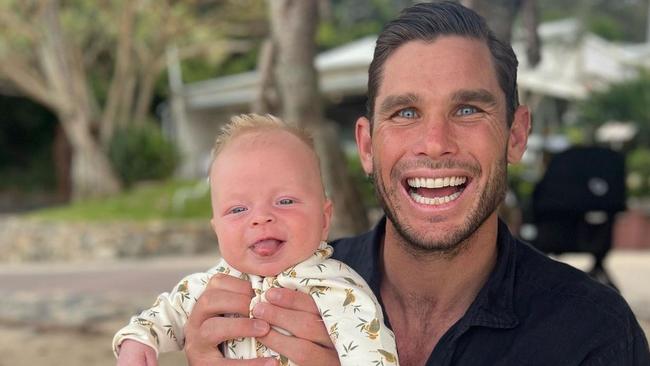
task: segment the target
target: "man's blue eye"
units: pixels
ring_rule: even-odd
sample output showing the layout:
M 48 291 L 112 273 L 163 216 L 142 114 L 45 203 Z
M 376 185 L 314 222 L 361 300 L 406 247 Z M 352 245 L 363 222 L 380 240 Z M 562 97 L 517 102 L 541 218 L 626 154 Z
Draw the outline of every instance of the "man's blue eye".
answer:
M 476 107 L 470 106 L 464 106 L 460 108 L 459 108 L 457 112 L 457 115 L 464 116 L 473 114 L 478 112 L 478 110 Z
M 285 198 L 280 200 L 279 199 L 279 204 L 282 205 L 289 205 L 294 203 L 294 201 L 293 199 Z
M 246 208 L 244 207 L 234 207 L 228 212 L 234 214 L 246 211 Z
M 398 111 L 397 115 L 400 117 L 411 119 L 413 118 L 417 118 L 417 112 L 412 108 L 406 108 L 399 111 Z

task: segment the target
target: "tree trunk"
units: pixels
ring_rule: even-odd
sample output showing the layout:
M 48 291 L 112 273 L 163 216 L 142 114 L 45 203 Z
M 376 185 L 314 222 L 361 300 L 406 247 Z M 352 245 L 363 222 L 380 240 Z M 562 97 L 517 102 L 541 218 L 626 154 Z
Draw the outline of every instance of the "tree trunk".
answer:
M 158 62 L 150 62 L 145 65 L 151 65 L 150 69 L 141 69 L 139 78 L 140 82 L 138 90 L 137 99 L 133 119 L 133 123 L 141 126 L 145 122 L 147 117 L 149 114 L 149 110 L 153 98 L 156 79 L 164 66 L 164 62 L 160 61 Z
M 257 62 L 257 68 L 259 85 L 256 97 L 251 106 L 252 112 L 258 114 L 264 114 L 268 113 L 275 114 L 278 106 L 278 98 L 273 76 L 273 67 L 275 63 L 277 46 L 274 44 L 273 39 L 266 39 L 262 45 Z
M 135 76 L 133 62 L 133 30 L 136 11 L 136 1 L 126 1 L 120 19 L 119 35 L 117 40 L 116 59 L 112 77 L 103 114 L 101 118 L 101 126 L 100 135 L 102 146 L 108 146 L 116 126 L 125 123 L 124 119 L 125 115 L 125 107 L 123 103 L 126 98 L 132 97 Z
M 523 19 L 523 26 L 525 27 L 528 64 L 532 67 L 536 66 L 541 60 L 541 44 L 537 30 L 539 19 L 536 0 L 496 0 L 492 1 L 472 0 L 461 0 L 462 4 L 474 10 L 485 18 L 489 28 L 492 30 L 497 38 L 507 43 L 511 43 L 513 25 L 516 17 L 521 11 Z
M 116 178 L 106 154 L 102 150 L 99 144 L 86 127 L 89 124 L 84 119 L 83 115 L 79 113 L 73 114 L 58 114 L 59 119 L 66 133 L 72 148 L 71 174 L 72 188 L 72 199 L 77 200 L 89 198 L 105 196 L 119 192 L 121 188 L 120 183 Z
M 56 128 L 55 136 L 52 148 L 52 154 L 54 163 L 56 180 L 57 194 L 57 202 L 66 202 L 70 200 L 72 191 L 71 176 L 71 167 L 72 149 L 61 124 L 59 123 Z
M 462 0 L 461 3 L 466 6 L 474 10 L 485 18 L 489 28 L 492 30 L 497 38 L 505 42 L 510 43 L 511 39 L 513 23 L 516 16 L 521 6 L 521 0 L 495 0 L 491 1 L 473 0 Z
M 318 2 L 314 0 L 269 0 L 272 34 L 278 48 L 275 68 L 279 94 L 281 98 L 283 115 L 286 120 L 308 128 L 314 134 L 317 151 L 321 159 L 322 172 L 326 189 L 334 204 L 335 212 L 330 238 L 356 234 L 368 229 L 368 219 L 353 182 L 348 172 L 336 128 L 324 120 L 318 84 L 318 76 L 314 63 L 316 50 L 314 38 L 318 21 Z
M 541 60 L 541 41 L 537 30 L 539 25 L 539 13 L 536 0 L 523 0 L 522 10 L 524 26 L 526 30 L 527 56 L 528 63 L 531 68 L 536 66 Z
M 57 103 L 53 105 L 53 109 L 57 115 L 72 149 L 71 177 L 72 187 L 72 198 L 76 200 L 84 198 L 93 197 L 116 193 L 120 190 L 120 183 L 113 171 L 107 157 L 92 134 L 92 122 L 93 108 L 91 104 L 90 89 L 87 84 L 82 63 L 78 58 L 82 53 L 72 48 L 60 27 L 57 1 L 47 1 L 43 14 L 43 24 L 47 32 L 44 41 L 39 50 L 40 61 L 45 74 L 48 90 L 58 96 Z

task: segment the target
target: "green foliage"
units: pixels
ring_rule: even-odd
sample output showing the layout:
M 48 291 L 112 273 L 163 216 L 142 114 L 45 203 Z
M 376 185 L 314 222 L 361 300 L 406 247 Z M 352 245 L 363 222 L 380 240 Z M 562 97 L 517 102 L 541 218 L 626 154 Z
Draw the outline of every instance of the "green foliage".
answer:
M 117 130 L 114 135 L 109 146 L 109 156 L 114 167 L 127 187 L 138 181 L 163 179 L 171 176 L 180 158 L 179 153 L 175 145 L 165 138 L 159 128 L 150 122 L 141 126 L 131 126 Z
M 256 47 L 243 54 L 234 54 L 228 58 L 221 64 L 216 68 L 215 76 L 231 75 L 247 71 L 254 70 L 256 66 L 259 52 L 259 47 Z
M 569 17 L 577 18 L 584 23 L 586 29 L 606 39 L 630 42 L 645 42 L 646 17 L 648 2 L 643 0 L 622 1 L 602 0 L 579 0 L 575 1 L 557 0 L 536 1 L 542 21 L 548 21 L 562 19 Z
M 321 22 L 318 28 L 317 33 L 316 42 L 320 49 L 325 49 L 332 48 L 368 35 L 373 35 L 378 33 L 381 29 L 382 24 L 378 21 L 368 20 L 354 25 L 344 32 L 333 22 Z
M 593 126 L 598 126 L 609 121 L 630 121 L 635 123 L 639 129 L 639 133 L 637 138 L 637 142 L 646 145 L 650 143 L 650 103 L 650 72 L 641 72 L 638 78 L 631 80 L 611 85 L 607 90 L 599 92 L 592 93 L 588 99 L 580 105 L 580 111 L 582 122 L 589 124 Z
M 367 177 L 361 165 L 359 157 L 356 155 L 348 155 L 346 158 L 348 171 L 352 177 L 353 182 L 361 196 L 361 200 L 365 208 L 377 207 L 379 206 L 375 194 L 372 180 Z
M 587 27 L 590 31 L 599 36 L 605 39 L 612 41 L 620 41 L 625 39 L 626 35 L 624 29 L 625 25 L 618 22 L 614 19 L 608 16 L 602 15 L 595 15 L 590 19 Z
M 531 200 L 535 184 L 534 180 L 530 176 L 527 171 L 528 167 L 523 164 L 508 165 L 508 185 L 515 194 L 521 205 Z
M 139 184 L 120 194 L 109 198 L 77 202 L 67 206 L 45 209 L 29 213 L 32 217 L 51 220 L 98 221 L 119 221 L 123 220 L 136 221 L 172 219 L 209 219 L 211 215 L 210 200 L 206 182 L 186 181 L 166 181 L 153 183 Z
M 2 118 L 0 122 L 0 189 L 8 189 L 15 188 L 24 190 L 37 191 L 50 190 L 56 185 L 54 167 L 54 162 L 52 156 L 52 148 L 56 127 L 56 118 L 47 110 L 24 98 L 0 96 L 0 114 Z
M 317 32 L 316 42 L 320 50 L 332 48 L 368 35 L 375 35 L 379 33 L 384 24 L 397 15 L 401 9 L 413 3 L 413 1 L 405 0 L 331 0 L 331 9 L 332 15 L 330 19 L 324 19 L 319 25 Z
M 25 164 L 21 166 L 12 165 L 0 167 L 0 190 L 11 189 L 17 189 L 25 192 L 30 191 L 34 192 L 39 191 L 51 191 L 56 187 L 55 172 L 51 151 L 43 149 L 36 149 L 29 157 Z
M 628 193 L 631 196 L 650 196 L 650 148 L 637 148 L 628 154 L 626 161 L 626 165 L 628 177 L 627 181 Z

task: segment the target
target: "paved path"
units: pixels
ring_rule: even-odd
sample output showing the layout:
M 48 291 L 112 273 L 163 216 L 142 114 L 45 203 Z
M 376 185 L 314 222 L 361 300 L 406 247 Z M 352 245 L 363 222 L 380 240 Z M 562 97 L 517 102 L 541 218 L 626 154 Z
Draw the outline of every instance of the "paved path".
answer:
M 0 265 L 0 349 L 0 366 L 20 365 L 63 364 L 74 366 L 115 364 L 110 348 L 112 336 L 136 310 L 148 307 L 157 293 L 170 289 L 183 275 L 208 268 L 215 261 L 207 257 L 187 258 L 164 258 L 134 261 L 87 263 L 61 263 L 9 265 Z M 633 252 L 615 251 L 608 259 L 606 266 L 623 295 L 631 305 L 646 332 L 650 337 L 650 252 Z M 163 366 L 173 366 L 186 365 L 183 354 L 179 352 L 163 354 L 159 364 Z M 590 261 L 586 255 L 564 255 L 559 259 L 582 269 L 589 267 Z
M 96 313 L 89 317 L 105 317 L 112 316 L 109 310 L 111 303 L 113 308 L 120 307 L 122 311 L 113 315 L 118 315 L 136 308 L 146 308 L 158 293 L 169 290 L 184 275 L 209 268 L 216 260 L 207 256 L 202 257 L 160 258 L 134 261 L 83 263 L 13 264 L 0 264 L 0 291 L 5 299 L 13 297 L 19 302 L 35 303 L 53 299 L 60 302 L 60 306 L 87 306 L 99 302 L 109 302 L 102 313 Z M 643 324 L 647 334 L 650 334 L 650 251 L 625 251 L 619 250 L 611 253 L 606 262 L 606 267 L 616 284 Z M 558 256 L 556 258 L 582 269 L 589 268 L 591 260 L 589 256 L 580 254 Z M 10 304 L 3 308 L 0 301 L 0 318 L 8 315 L 6 311 Z M 29 309 L 25 307 L 22 317 L 27 317 Z M 77 314 L 76 321 L 83 321 L 83 315 Z M 70 298 L 77 299 L 71 302 Z
M 204 270 L 217 262 L 214 258 L 204 257 L 158 258 L 142 260 L 127 260 L 119 262 L 66 263 L 0 264 L 0 291 L 14 291 L 27 290 L 41 293 L 45 295 L 54 292 L 64 291 L 72 293 L 88 295 L 112 293 L 135 294 L 154 294 L 168 290 L 184 276 L 191 273 Z

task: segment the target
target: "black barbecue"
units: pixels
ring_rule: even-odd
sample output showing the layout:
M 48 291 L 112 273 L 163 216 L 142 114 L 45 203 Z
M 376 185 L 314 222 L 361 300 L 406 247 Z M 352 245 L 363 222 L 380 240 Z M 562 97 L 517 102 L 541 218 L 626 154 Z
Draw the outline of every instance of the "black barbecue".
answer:
M 624 156 L 610 149 L 599 147 L 574 147 L 555 156 L 550 162 L 543 178 L 535 187 L 532 199 L 532 224 L 536 229 L 536 235 L 527 239 L 542 252 L 558 254 L 569 252 L 591 253 L 595 259 L 593 269 L 589 272 L 595 279 L 614 287 L 603 265 L 603 261 L 612 246 L 612 237 L 615 214 L 626 209 L 625 175 Z

